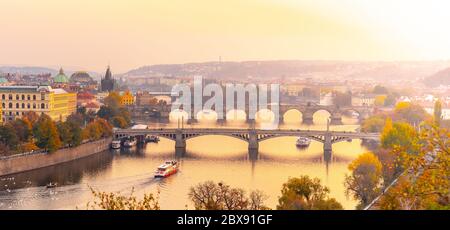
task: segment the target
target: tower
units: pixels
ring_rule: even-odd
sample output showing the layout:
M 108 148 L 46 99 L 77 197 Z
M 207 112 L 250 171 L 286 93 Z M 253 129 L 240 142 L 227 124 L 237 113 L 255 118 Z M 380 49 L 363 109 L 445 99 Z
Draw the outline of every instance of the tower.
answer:
M 112 74 L 110 68 L 110 66 L 108 66 L 105 75 L 105 77 L 101 79 L 101 91 L 104 92 L 109 92 L 115 90 L 116 87 L 116 83 L 114 78 L 113 80 Z

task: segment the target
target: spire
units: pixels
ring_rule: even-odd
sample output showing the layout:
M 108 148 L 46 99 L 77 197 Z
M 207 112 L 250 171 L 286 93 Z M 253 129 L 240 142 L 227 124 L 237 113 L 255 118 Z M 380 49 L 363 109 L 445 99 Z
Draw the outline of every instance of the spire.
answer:
M 59 75 L 64 75 L 64 71 L 62 67 L 61 67 L 59 71 Z
M 107 70 L 105 75 L 105 79 L 109 79 L 107 80 L 112 79 L 112 75 L 111 72 L 110 67 L 108 64 Z

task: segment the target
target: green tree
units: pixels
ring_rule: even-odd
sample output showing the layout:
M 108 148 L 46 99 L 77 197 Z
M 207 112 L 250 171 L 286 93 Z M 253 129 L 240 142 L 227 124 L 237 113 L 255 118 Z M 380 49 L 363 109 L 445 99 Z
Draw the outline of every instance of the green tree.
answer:
M 76 123 L 69 121 L 66 122 L 69 127 L 70 131 L 72 135 L 71 139 L 69 143 L 70 146 L 79 146 L 82 142 L 83 138 L 82 137 L 82 130 L 80 126 Z
M 126 128 L 127 127 L 127 123 L 125 119 L 123 117 L 119 116 L 116 116 L 112 118 L 112 123 L 114 127 L 122 128 Z
M 66 122 L 61 122 L 57 124 L 57 127 L 59 135 L 61 141 L 63 146 L 67 146 L 70 145 L 71 142 L 73 137 L 72 135 L 71 128 Z
M 351 171 L 351 175 L 346 175 L 345 182 L 346 192 L 351 195 L 360 202 L 357 208 L 361 209 L 368 205 L 373 200 L 377 197 L 381 190 L 382 182 L 382 165 L 376 156 L 372 153 L 366 153 L 361 155 L 348 166 L 349 170 Z
M 25 142 L 29 141 L 32 136 L 32 125 L 30 121 L 29 122 L 27 118 L 22 118 L 24 119 L 18 119 L 14 121 L 10 122 L 11 125 L 14 129 L 18 137 L 20 142 Z
M 389 93 L 385 99 L 384 104 L 384 106 L 394 106 L 396 102 L 397 98 L 396 95 L 395 95 L 391 93 L 390 94 Z
M 282 193 L 277 206 L 277 210 L 338 210 L 343 209 L 342 205 L 338 203 L 335 199 L 328 198 L 329 190 L 327 187 L 321 185 L 320 179 L 316 178 L 312 179 L 307 176 L 302 176 L 299 178 L 289 178 L 288 182 L 284 183 L 282 187 L 281 193 Z
M 59 134 L 57 128 L 55 124 L 48 115 L 42 114 L 37 121 L 33 128 L 33 134 L 36 140 L 36 144 L 39 148 L 44 149 L 45 149 L 51 153 L 56 151 L 57 150 L 61 147 L 61 142 Z
M 381 132 L 383 128 L 383 127 L 385 124 L 385 116 L 383 115 L 374 115 L 364 120 L 361 126 L 361 131 L 366 132 L 374 132 L 372 133 Z
M 0 126 L 0 143 L 4 144 L 3 145 L 8 147 L 8 149 L 13 150 L 17 150 L 19 142 L 19 137 L 18 137 L 14 128 L 11 124 L 5 124 L 7 125 Z
M 436 125 L 439 126 L 440 126 L 440 125 L 442 118 L 442 104 L 440 100 L 438 100 L 435 102 L 434 109 L 434 120 Z
M 376 85 L 378 86 L 375 86 L 372 92 L 375 94 L 388 94 L 389 92 L 389 90 L 387 88 L 380 85 Z

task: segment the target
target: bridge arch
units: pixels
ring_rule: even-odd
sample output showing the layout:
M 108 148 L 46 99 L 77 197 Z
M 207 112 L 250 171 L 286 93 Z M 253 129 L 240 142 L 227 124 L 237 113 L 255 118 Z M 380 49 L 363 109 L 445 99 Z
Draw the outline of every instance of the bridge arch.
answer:
M 300 124 L 303 120 L 303 112 L 298 108 L 290 108 L 286 110 L 281 114 L 281 115 L 285 123 L 296 123 L 300 122 Z
M 249 140 L 249 136 L 246 134 L 238 135 L 237 133 L 236 135 L 230 134 L 213 134 L 207 133 L 209 134 L 183 134 L 183 138 L 185 141 L 197 138 L 197 137 L 214 136 L 222 136 L 234 138 L 243 141 L 248 142 Z
M 331 110 L 326 108 L 319 108 L 319 109 L 312 111 L 312 116 L 314 125 L 315 124 L 327 124 L 327 120 L 331 117 L 333 116 L 334 111 Z

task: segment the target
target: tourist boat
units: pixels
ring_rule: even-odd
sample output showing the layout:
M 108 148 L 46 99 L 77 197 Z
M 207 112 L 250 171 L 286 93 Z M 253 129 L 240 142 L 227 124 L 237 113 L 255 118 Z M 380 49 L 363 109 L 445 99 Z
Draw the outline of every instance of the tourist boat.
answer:
M 136 145 L 137 144 L 137 140 L 133 137 L 128 138 L 130 139 L 125 140 L 123 145 L 125 146 L 123 147 L 130 148 Z
M 155 173 L 154 177 L 157 178 L 163 178 L 168 177 L 178 172 L 178 168 L 179 166 L 177 161 L 169 161 L 159 166 Z
M 121 147 L 121 141 L 119 140 L 113 140 L 111 144 L 111 148 L 114 149 L 120 149 Z
M 311 142 L 310 138 L 304 137 L 299 137 L 296 142 L 296 146 L 299 147 L 307 147 L 309 146 Z
M 149 142 L 158 143 L 160 140 L 158 136 L 152 136 L 154 135 L 147 137 L 147 142 Z
M 53 188 L 57 187 L 57 183 L 55 182 L 51 182 L 47 184 L 46 187 L 47 188 Z

